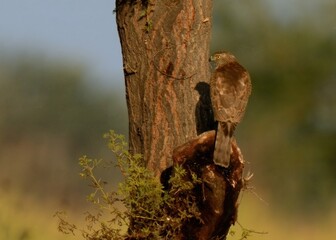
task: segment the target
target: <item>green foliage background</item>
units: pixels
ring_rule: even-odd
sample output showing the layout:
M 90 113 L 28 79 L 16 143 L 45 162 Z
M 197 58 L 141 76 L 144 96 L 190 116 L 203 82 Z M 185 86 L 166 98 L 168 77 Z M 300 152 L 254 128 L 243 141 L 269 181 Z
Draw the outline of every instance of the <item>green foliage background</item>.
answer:
M 303 1 L 293 1 L 293 7 L 306 12 L 286 18 L 286 11 L 277 19 L 266 1 L 214 1 L 214 26 L 212 36 L 212 51 L 225 49 L 233 52 L 250 73 L 253 81 L 253 91 L 245 118 L 237 129 L 237 138 L 248 164 L 246 168 L 255 173 L 253 184 L 257 192 L 270 206 L 263 205 L 254 197 L 244 197 L 239 215 L 244 224 L 255 223 L 253 216 L 268 218 L 262 222 L 266 231 L 270 229 L 280 234 L 258 239 L 283 239 L 282 233 L 285 225 L 288 232 L 291 226 L 300 226 L 291 232 L 292 236 L 303 236 L 307 239 L 314 239 L 309 229 L 320 229 L 319 239 L 336 237 L 333 228 L 322 228 L 336 219 L 335 192 L 336 174 L 336 94 L 336 45 L 335 4 L 326 0 L 318 1 L 311 10 L 304 7 Z M 37 53 L 8 52 L 0 48 L 0 213 L 0 239 L 66 239 L 66 237 L 51 232 L 57 228 L 52 216 L 56 209 L 70 209 L 81 219 L 83 211 L 86 207 L 84 198 L 88 190 L 78 176 L 79 168 L 76 160 L 83 154 L 106 159 L 111 158 L 101 134 L 111 129 L 127 135 L 127 112 L 123 93 L 117 88 L 103 90 L 95 88 L 94 81 L 88 81 L 87 67 L 64 59 L 51 59 Z M 104 172 L 113 182 L 118 183 L 120 175 L 115 172 Z M 289 218 L 299 220 L 288 223 Z M 36 227 L 44 225 L 43 229 Z
M 336 141 L 336 36 L 335 23 L 330 16 L 333 5 L 327 1 L 322 1 L 311 10 L 304 8 L 301 1 L 294 1 L 292 6 L 304 9 L 306 13 L 303 17 L 291 19 L 287 21 L 275 19 L 262 1 L 224 2 L 216 1 L 216 8 L 223 10 L 214 12 L 213 50 L 224 48 L 235 53 L 240 61 L 250 72 L 253 83 L 253 90 L 246 116 L 238 130 L 238 139 L 244 143 L 243 152 L 250 164 L 251 170 L 257 174 L 255 179 L 260 187 L 267 190 L 270 194 L 272 199 L 281 210 L 306 214 L 317 213 L 322 209 L 335 201 L 335 192 L 333 186 L 336 182 L 336 163 L 335 159 L 336 153 L 335 145 Z
M 98 158 L 103 158 L 107 159 L 111 156 L 102 137 L 108 129 L 114 129 L 125 134 L 127 125 L 125 100 L 119 90 L 111 88 L 104 91 L 89 83 L 87 79 L 89 75 L 84 66 L 65 59 L 49 58 L 37 53 L 9 52 L 2 50 L 0 56 L 0 183 L 1 205 L 0 210 L 2 214 L 0 218 L 0 239 L 54 239 L 50 233 L 57 231 L 56 224 L 52 217 L 54 212 L 58 209 L 69 209 L 73 211 L 82 211 L 86 203 L 85 195 L 88 191 L 86 184 L 80 181 L 78 159 L 84 154 L 93 154 Z M 116 172 L 103 173 L 116 181 L 120 178 L 120 174 Z M 62 236 L 55 234 L 57 239 Z M 78 216 L 82 213 L 77 212 Z

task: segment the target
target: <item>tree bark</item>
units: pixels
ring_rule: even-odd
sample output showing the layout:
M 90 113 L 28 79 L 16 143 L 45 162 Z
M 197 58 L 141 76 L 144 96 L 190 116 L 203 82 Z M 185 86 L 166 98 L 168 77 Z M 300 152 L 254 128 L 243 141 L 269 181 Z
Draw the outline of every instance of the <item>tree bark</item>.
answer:
M 244 161 L 243 156 L 234 138 L 231 143 L 230 167 L 227 169 L 217 166 L 213 162 L 213 155 L 216 131 L 208 131 L 175 149 L 173 155 L 173 161 L 175 165 L 181 166 L 187 170 L 197 174 L 198 178 L 202 180 L 202 190 L 194 192 L 198 205 L 203 223 L 198 225 L 196 220 L 194 224 L 187 223 L 185 226 L 182 239 L 208 240 L 209 239 L 225 239 L 231 226 L 234 225 L 237 219 L 238 203 L 238 198 L 241 191 L 246 183 L 246 181 L 243 177 Z
M 116 13 L 118 29 L 122 50 L 129 120 L 129 140 L 131 153 L 142 153 L 148 167 L 158 176 L 162 171 L 172 164 L 171 157 L 174 148 L 193 138 L 198 134 L 212 128 L 213 122 L 211 115 L 208 84 L 210 77 L 210 71 L 208 63 L 211 21 L 212 0 L 185 0 L 181 1 L 175 0 L 116 0 Z

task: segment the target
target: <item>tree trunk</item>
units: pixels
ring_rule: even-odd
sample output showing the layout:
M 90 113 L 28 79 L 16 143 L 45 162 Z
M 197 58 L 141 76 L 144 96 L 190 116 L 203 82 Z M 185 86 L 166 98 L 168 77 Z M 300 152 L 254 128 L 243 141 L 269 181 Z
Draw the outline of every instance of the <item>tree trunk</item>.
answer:
M 184 1 L 168 0 L 116 0 L 116 9 L 117 23 L 122 49 L 123 61 L 129 119 L 129 139 L 131 152 L 143 154 L 147 167 L 153 171 L 157 176 L 172 163 L 171 159 L 174 148 L 186 142 L 202 132 L 211 129 L 213 123 L 210 112 L 209 87 L 210 71 L 208 62 L 211 27 L 211 20 L 212 0 L 188 0 Z

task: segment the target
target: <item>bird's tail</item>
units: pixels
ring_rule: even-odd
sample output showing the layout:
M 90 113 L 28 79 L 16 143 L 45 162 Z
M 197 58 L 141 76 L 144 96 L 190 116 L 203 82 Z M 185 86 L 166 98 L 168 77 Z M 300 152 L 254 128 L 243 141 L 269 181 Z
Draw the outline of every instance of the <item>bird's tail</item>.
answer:
M 213 160 L 215 164 L 226 168 L 228 167 L 230 163 L 231 147 L 231 138 L 234 130 L 234 126 L 230 123 L 218 122 L 215 144 Z

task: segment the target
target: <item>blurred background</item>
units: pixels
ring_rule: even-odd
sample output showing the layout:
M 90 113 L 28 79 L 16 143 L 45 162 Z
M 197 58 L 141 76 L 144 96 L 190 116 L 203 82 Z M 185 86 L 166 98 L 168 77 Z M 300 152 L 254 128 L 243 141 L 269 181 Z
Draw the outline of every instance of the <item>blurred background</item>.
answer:
M 103 0 L 98 2 L 73 0 L 44 1 L 1 0 L 0 5 L 0 240 L 74 239 L 57 232 L 57 220 L 52 217 L 56 210 L 66 210 L 74 222 L 80 222 L 87 208 L 85 197 L 90 189 L 79 177 L 78 158 L 83 155 L 107 159 L 111 158 L 102 135 L 111 128 L 127 136 L 127 112 L 125 100 L 120 46 L 115 23 L 114 1 Z M 254 234 L 247 239 L 336 239 L 336 187 L 336 117 L 336 2 L 331 0 L 253 0 L 214 0 L 213 27 L 211 49 L 215 51 L 224 49 L 233 52 L 250 73 L 253 83 L 253 91 L 244 121 L 237 128 L 237 138 L 247 162 L 246 170 L 255 173 L 249 188 L 242 194 L 238 222 L 244 227 L 269 234 Z M 112 172 L 109 176 L 118 182 L 118 174 Z M 240 239 L 237 234 L 228 239 Z

